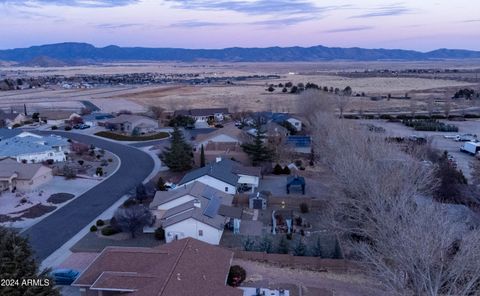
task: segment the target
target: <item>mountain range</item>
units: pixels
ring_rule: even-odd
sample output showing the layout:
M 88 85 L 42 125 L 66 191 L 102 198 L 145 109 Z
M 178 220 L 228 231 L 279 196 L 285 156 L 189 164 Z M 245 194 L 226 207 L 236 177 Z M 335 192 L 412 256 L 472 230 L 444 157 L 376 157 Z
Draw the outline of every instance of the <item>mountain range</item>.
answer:
M 99 48 L 87 43 L 75 43 L 71 42 L 4 50 L 0 50 L 0 61 L 11 61 L 30 66 L 44 66 L 50 64 L 58 66 L 71 64 L 102 62 L 125 61 L 179 61 L 183 62 L 204 61 L 243 62 L 281 62 L 304 61 L 348 60 L 355 61 L 398 60 L 404 61 L 442 59 L 475 59 L 480 58 L 480 51 L 476 51 L 452 49 L 440 49 L 428 52 L 421 52 L 413 50 L 348 48 L 318 46 L 308 47 L 279 47 L 257 48 L 244 48 L 236 47 L 220 49 L 192 49 L 170 48 L 122 47 L 113 45 Z

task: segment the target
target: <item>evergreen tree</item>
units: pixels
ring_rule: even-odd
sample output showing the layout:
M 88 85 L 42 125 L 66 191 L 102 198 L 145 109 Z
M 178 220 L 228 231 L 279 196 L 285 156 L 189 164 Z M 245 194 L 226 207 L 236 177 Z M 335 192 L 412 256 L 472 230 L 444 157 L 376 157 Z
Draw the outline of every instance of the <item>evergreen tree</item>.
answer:
M 190 145 L 186 142 L 181 132 L 176 126 L 172 134 L 172 139 L 170 148 L 166 148 L 160 156 L 160 158 L 164 163 L 167 166 L 173 171 L 184 171 L 188 170 L 192 168 L 193 158 L 192 149 Z
M 274 151 L 266 146 L 264 143 L 265 136 L 265 132 L 262 131 L 261 124 L 260 120 L 255 120 L 255 127 L 256 131 L 254 139 L 252 143 L 247 143 L 242 145 L 244 152 L 248 154 L 254 166 L 258 165 L 263 162 L 271 161 L 274 157 Z
M 300 239 L 294 249 L 294 255 L 297 256 L 306 256 L 307 250 L 307 246 L 303 243 L 302 239 Z
M 201 147 L 200 156 L 200 165 L 201 167 L 205 167 L 205 156 L 204 147 L 202 143 Z
M 289 245 L 287 241 L 284 236 L 282 236 L 278 246 L 278 253 L 283 254 L 288 254 L 289 250 Z
M 0 226 L 0 279 L 9 279 L 18 280 L 19 285 L 0 285 L 0 295 L 20 296 L 25 295 L 32 295 L 53 296 L 60 295 L 59 291 L 54 286 L 54 282 L 48 275 L 48 270 L 44 270 L 39 275 L 39 267 L 35 260 L 27 240 L 8 229 Z M 38 285 L 34 286 L 28 285 L 21 285 L 22 280 L 37 279 L 41 280 L 44 286 Z
M 318 257 L 322 257 L 323 258 L 325 256 L 323 248 L 322 243 L 320 236 L 319 236 L 316 241 L 315 246 L 313 248 L 313 255 Z

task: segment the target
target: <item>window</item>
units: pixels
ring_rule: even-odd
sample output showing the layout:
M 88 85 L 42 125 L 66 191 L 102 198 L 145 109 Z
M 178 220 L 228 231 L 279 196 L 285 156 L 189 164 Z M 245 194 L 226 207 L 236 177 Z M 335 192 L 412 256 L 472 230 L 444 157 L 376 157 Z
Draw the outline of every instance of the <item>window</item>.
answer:
M 225 187 L 225 192 L 228 192 L 228 187 Z
M 198 230 L 198 234 L 199 236 L 203 236 L 203 230 Z

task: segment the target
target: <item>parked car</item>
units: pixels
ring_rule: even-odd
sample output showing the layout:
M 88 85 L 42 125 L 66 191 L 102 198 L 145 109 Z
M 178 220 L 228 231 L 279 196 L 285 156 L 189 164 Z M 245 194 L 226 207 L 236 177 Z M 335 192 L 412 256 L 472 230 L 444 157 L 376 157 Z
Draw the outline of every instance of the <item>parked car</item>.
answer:
M 477 137 L 475 136 L 477 135 L 469 134 L 459 134 L 461 135 L 456 135 L 454 139 L 456 141 L 475 141 Z
M 80 273 L 79 271 L 72 269 L 56 269 L 51 272 L 51 275 L 54 280 L 56 285 L 70 285 L 73 283 Z

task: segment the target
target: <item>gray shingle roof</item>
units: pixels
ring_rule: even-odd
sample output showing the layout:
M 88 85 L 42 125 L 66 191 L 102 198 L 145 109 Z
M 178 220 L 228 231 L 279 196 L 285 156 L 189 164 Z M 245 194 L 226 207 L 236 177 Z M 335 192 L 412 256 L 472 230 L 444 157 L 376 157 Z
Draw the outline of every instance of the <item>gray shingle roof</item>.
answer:
M 31 180 L 37 173 L 40 169 L 46 167 L 41 164 L 27 164 L 19 163 L 14 160 L 9 158 L 0 160 L 0 178 L 10 178 L 13 174 L 17 174 L 17 179 L 22 180 Z M 52 170 L 49 167 L 48 170 Z
M 230 198 L 230 195 L 207 185 L 200 182 L 194 182 L 187 185 L 177 187 L 175 190 L 167 191 L 157 191 L 153 200 L 150 204 L 150 209 L 155 209 L 159 206 L 166 203 L 186 195 L 190 195 L 196 198 L 200 198 L 205 197 L 204 193 L 209 191 L 216 196 L 227 199 Z
M 18 129 L 14 129 L 0 128 L 0 140 L 6 140 L 6 139 L 14 137 L 21 133 L 22 131 Z
M 209 164 L 204 167 L 199 168 L 189 172 L 182 179 L 178 184 L 181 185 L 190 182 L 199 178 L 203 176 L 209 176 L 224 182 L 233 186 L 237 185 L 239 177 L 232 172 L 232 168 L 227 162 L 227 160 L 223 160 L 216 163 Z
M 163 214 L 161 223 L 163 227 L 167 227 L 190 218 L 191 218 L 211 226 L 220 230 L 224 228 L 226 220 L 225 216 L 220 213 L 221 206 L 227 206 L 232 205 L 233 197 L 220 191 L 199 182 L 194 182 L 193 184 L 189 184 L 186 188 L 169 191 L 176 198 L 166 198 L 163 200 L 172 200 L 188 194 L 193 196 L 197 199 L 179 205 L 168 210 Z M 154 200 L 150 206 L 151 207 L 155 208 L 155 204 L 158 204 L 161 195 L 156 195 Z M 194 205 L 198 202 L 200 203 L 200 207 Z

